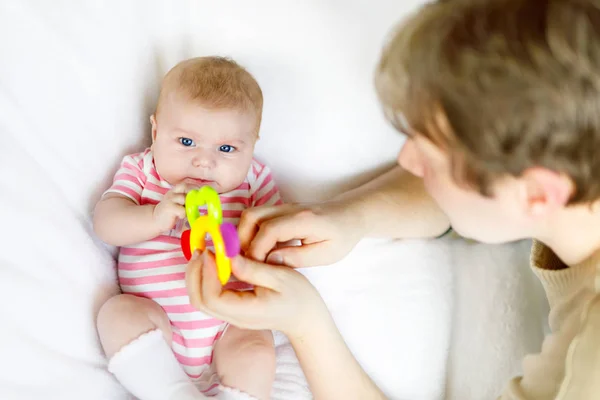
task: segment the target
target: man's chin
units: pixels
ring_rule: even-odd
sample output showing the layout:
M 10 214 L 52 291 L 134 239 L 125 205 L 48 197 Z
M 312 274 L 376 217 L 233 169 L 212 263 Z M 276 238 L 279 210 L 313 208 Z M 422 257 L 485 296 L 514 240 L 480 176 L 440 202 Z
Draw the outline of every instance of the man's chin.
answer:
M 465 229 L 461 228 L 460 225 L 455 224 L 451 224 L 453 232 L 462 238 L 468 240 L 470 240 L 482 243 L 489 243 L 489 237 L 486 238 L 485 235 L 482 235 L 481 232 L 474 232 L 473 230 Z
M 470 232 L 459 229 L 453 227 L 453 231 L 461 237 L 465 239 L 473 241 L 484 244 L 489 244 L 493 245 L 509 243 L 519 239 L 510 239 L 498 237 L 495 237 L 475 232 Z

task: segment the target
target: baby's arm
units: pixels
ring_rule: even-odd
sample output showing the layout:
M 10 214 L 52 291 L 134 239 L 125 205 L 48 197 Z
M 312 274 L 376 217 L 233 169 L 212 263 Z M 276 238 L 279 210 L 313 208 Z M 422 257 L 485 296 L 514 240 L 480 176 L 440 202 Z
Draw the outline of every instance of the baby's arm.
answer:
M 153 238 L 157 236 L 161 233 L 154 215 L 155 205 L 139 205 L 129 198 L 115 193 L 107 193 L 98 203 L 95 209 L 93 222 L 95 232 L 100 239 L 106 243 L 116 246 L 124 246 L 142 242 Z
M 179 219 L 185 218 L 185 197 L 189 187 L 183 183 L 170 189 L 157 205 L 139 205 L 131 199 L 116 193 L 107 193 L 96 207 L 94 219 L 94 228 L 98 236 L 107 243 L 117 246 L 129 245 L 152 239 L 173 228 Z
M 104 194 L 95 208 L 93 220 L 94 230 L 98 237 L 106 243 L 116 246 L 124 246 L 142 242 L 158 236 L 160 232 L 154 217 L 155 204 L 142 205 L 142 195 L 147 179 L 144 170 L 145 162 L 144 153 L 126 155 L 121 162 L 120 166 L 115 175 L 111 186 Z
M 156 237 L 173 228 L 179 218 L 185 218 L 185 194 L 188 189 L 186 185 L 178 185 L 167 192 L 158 204 L 143 204 L 142 193 L 146 184 L 146 176 L 144 172 L 144 159 L 139 154 L 125 156 L 113 180 L 113 184 L 103 196 L 96 206 L 93 220 L 95 232 L 101 240 L 109 244 L 117 246 L 124 246 L 139 243 Z

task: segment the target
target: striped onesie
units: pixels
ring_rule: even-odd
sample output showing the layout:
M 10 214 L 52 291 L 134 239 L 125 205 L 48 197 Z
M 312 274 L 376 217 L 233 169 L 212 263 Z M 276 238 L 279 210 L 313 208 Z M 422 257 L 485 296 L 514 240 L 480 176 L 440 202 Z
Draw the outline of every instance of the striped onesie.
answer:
M 190 228 L 186 220 L 180 220 L 174 228 L 153 239 L 134 245 L 120 247 L 118 261 L 118 277 L 122 292 L 151 299 L 158 303 L 168 315 L 173 333 L 172 348 L 176 357 L 188 375 L 197 382 L 199 389 L 209 395 L 214 394 L 216 376 L 210 370 L 213 345 L 225 328 L 225 323 L 196 310 L 190 304 L 185 285 L 185 270 L 187 262 L 180 247 L 180 238 L 183 231 Z M 138 205 L 157 204 L 172 186 L 160 177 L 155 167 L 152 152 L 149 148 L 143 152 L 125 156 L 114 178 L 112 186 L 104 193 L 115 193 L 128 197 Z M 243 209 L 255 206 L 280 204 L 281 200 L 277 187 L 268 168 L 254 159 L 243 183 L 231 192 L 220 194 L 223 212 L 223 220 L 237 225 Z M 245 289 L 247 285 L 233 280 L 228 284 L 228 288 Z M 211 248 L 212 242 L 207 239 L 207 246 Z

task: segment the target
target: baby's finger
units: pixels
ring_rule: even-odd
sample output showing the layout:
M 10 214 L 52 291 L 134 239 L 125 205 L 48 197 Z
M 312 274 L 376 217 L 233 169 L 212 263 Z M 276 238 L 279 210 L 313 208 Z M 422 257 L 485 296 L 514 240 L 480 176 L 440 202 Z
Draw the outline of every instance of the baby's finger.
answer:
M 172 214 L 173 215 L 180 219 L 184 219 L 186 216 L 186 212 L 185 208 L 181 205 L 174 203 L 170 203 L 170 205 L 169 209 Z
M 176 193 L 181 193 L 185 195 L 187 192 L 191 190 L 191 186 L 185 183 L 180 183 L 176 185 L 171 189 L 171 192 Z
M 169 200 L 179 205 L 184 206 L 185 204 L 186 195 L 183 193 L 177 193 L 173 192 L 175 193 L 171 193 L 169 197 Z

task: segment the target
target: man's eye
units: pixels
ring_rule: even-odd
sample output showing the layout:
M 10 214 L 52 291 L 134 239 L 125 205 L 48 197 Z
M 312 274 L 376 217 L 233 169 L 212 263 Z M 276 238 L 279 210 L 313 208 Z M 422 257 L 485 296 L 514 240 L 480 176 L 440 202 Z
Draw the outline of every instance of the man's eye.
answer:
M 180 140 L 179 141 L 183 146 L 190 147 L 194 145 L 194 141 L 191 139 L 183 137 L 182 137 L 178 139 Z
M 219 147 L 219 151 L 227 153 L 231 153 L 231 152 L 235 151 L 235 147 L 234 147 L 230 145 L 222 145 Z

